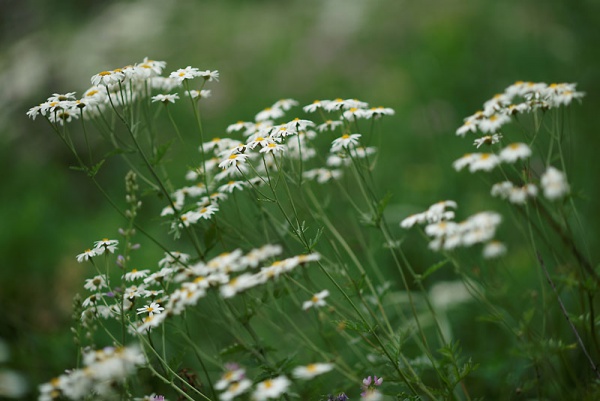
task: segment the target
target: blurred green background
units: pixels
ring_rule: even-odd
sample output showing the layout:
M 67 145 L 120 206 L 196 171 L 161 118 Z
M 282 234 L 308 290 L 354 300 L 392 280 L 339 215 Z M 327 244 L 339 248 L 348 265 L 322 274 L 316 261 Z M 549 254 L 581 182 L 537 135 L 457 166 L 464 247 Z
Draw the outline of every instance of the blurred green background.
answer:
M 252 119 L 256 112 L 282 98 L 291 97 L 306 105 L 315 99 L 354 98 L 395 109 L 396 115 L 384 120 L 377 179 L 380 191 L 394 193 L 387 213 L 394 224 L 411 212 L 420 211 L 441 198 L 459 201 L 458 217 L 501 205 L 487 196 L 487 186 L 468 172 L 454 173 L 450 163 L 471 149 L 471 137 L 462 140 L 453 134 L 464 118 L 480 108 L 483 102 L 517 80 L 576 83 L 588 95 L 568 112 L 572 133 L 569 177 L 586 223 L 586 232 L 593 260 L 598 260 L 600 225 L 598 199 L 600 195 L 597 123 L 600 87 L 600 1 L 516 0 L 497 1 L 467 0 L 318 0 L 194 1 L 188 0 L 86 1 L 1 0 L 0 5 L 0 222 L 0 244 L 3 266 L 0 270 L 0 335 L 11 347 L 10 367 L 25 373 L 32 387 L 71 366 L 75 353 L 69 331 L 72 298 L 89 274 L 73 257 L 102 236 L 114 237 L 121 221 L 83 174 L 68 169 L 74 160 L 43 120 L 29 121 L 25 114 L 30 107 L 44 101 L 51 93 L 84 92 L 93 73 L 140 61 L 145 57 L 168 61 L 166 72 L 187 66 L 220 70 L 220 82 L 209 87 L 214 91 L 203 114 L 207 136 L 224 136 L 228 123 Z M 122 192 L 123 165 L 112 159 L 99 178 L 118 195 Z M 436 260 L 417 237 L 408 241 L 408 251 L 416 264 L 426 266 Z M 510 243 L 522 241 L 507 219 L 498 237 Z M 515 271 L 531 269 L 532 259 L 509 256 Z M 492 326 L 472 330 L 486 337 Z M 173 162 L 173 172 L 186 167 Z

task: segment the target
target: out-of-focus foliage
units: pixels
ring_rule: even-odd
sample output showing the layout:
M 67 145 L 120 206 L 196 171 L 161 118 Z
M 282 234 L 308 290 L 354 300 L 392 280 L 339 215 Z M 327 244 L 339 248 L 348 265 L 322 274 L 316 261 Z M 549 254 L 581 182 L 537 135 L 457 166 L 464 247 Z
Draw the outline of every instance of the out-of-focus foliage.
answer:
M 146 0 L 130 1 L 0 1 L 0 188 L 0 247 L 4 265 L 0 272 L 0 305 L 4 314 L 0 334 L 13 348 L 12 365 L 27 374 L 32 384 L 40 383 L 67 366 L 74 349 L 68 329 L 73 295 L 80 290 L 85 273 L 73 258 L 94 240 L 114 233 L 121 222 L 81 173 L 67 170 L 73 161 L 42 121 L 28 122 L 24 112 L 54 92 L 85 91 L 93 74 L 141 60 L 145 56 L 168 61 L 167 71 L 190 65 L 220 71 L 220 82 L 207 105 L 204 117 L 207 136 L 222 136 L 228 123 L 251 119 L 257 111 L 286 96 L 306 104 L 315 99 L 355 98 L 395 108 L 397 114 L 383 124 L 378 184 L 382 192 L 392 192 L 388 219 L 393 222 L 440 199 L 457 199 L 464 210 L 486 207 L 489 200 L 483 191 L 464 193 L 477 186 L 475 175 L 452 172 L 450 162 L 471 149 L 470 139 L 455 138 L 454 132 L 464 117 L 479 109 L 483 101 L 517 80 L 578 83 L 578 88 L 588 93 L 582 106 L 574 105 L 569 112 L 573 154 L 568 155 L 570 179 L 585 221 L 593 261 L 598 259 L 598 247 L 593 246 L 599 232 L 597 150 L 600 146 L 596 117 L 600 102 L 600 52 L 596 51 L 600 28 L 600 3 L 592 1 L 458 1 L 346 0 L 238 1 Z M 472 357 L 497 365 L 499 377 L 511 370 L 502 364 L 503 350 L 485 347 L 496 327 L 483 323 L 468 331 L 472 345 L 464 348 L 488 353 Z M 436 257 L 422 252 L 422 246 L 412 237 L 405 246 L 415 265 L 430 266 Z M 511 257 L 515 271 L 526 279 L 537 280 L 531 266 L 518 265 L 525 257 L 517 253 Z M 108 164 L 98 179 L 107 181 L 124 174 L 117 162 Z M 498 387 L 491 375 L 479 392 L 493 400 Z M 172 160 L 172 171 L 181 172 L 186 166 Z M 112 185 L 116 195 L 123 191 L 121 181 Z M 509 244 L 512 231 L 509 225 L 503 232 Z M 511 394 L 516 388 L 507 388 L 501 394 Z M 517 290 L 527 292 L 527 281 Z M 192 150 L 176 149 L 192 156 Z M 459 314 L 457 321 L 469 321 Z

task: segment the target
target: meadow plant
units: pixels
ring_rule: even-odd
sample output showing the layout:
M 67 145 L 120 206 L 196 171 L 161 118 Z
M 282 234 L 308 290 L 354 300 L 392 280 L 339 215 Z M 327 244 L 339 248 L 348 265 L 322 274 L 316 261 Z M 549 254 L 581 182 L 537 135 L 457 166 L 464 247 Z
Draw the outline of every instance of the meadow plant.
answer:
M 445 311 L 455 305 L 479 300 L 499 327 L 507 331 L 529 365 L 516 379 L 522 392 L 542 398 L 572 396 L 592 395 L 598 351 L 595 310 L 598 273 L 582 248 L 572 224 L 581 225 L 568 181 L 563 147 L 566 135 L 562 120 L 565 106 L 584 96 L 571 84 L 516 83 L 489 101 L 457 130 L 457 136 L 477 135 L 473 145 L 489 153 L 469 153 L 454 162 L 454 169 L 489 175 L 492 196 L 508 201 L 511 221 L 526 237 L 537 260 L 542 303 L 524 316 L 504 308 L 490 293 L 490 283 L 468 270 L 474 256 L 460 250 L 483 244 L 479 262 L 508 256 L 510 247 L 495 239 L 504 218 L 499 212 L 483 210 L 456 222 L 457 201 L 439 201 L 421 213 L 391 221 L 385 211 L 391 197 L 381 195 L 375 184 L 380 120 L 395 113 L 390 107 L 374 107 L 355 99 L 317 100 L 301 108 L 296 100 L 283 99 L 257 113 L 253 121 L 239 121 L 223 128 L 223 136 L 207 135 L 202 125 L 204 107 L 212 92 L 204 86 L 219 80 L 219 72 L 188 67 L 163 75 L 167 63 L 145 59 L 140 63 L 96 74 L 80 99 L 73 93 L 55 94 L 26 114 L 45 119 L 76 160 L 75 169 L 85 173 L 123 220 L 122 226 L 75 257 L 91 274 L 83 286 L 86 295 L 73 303 L 77 318 L 72 329 L 79 353 L 75 367 L 39 386 L 40 400 L 68 399 L 203 400 L 348 400 L 468 400 L 478 396 L 477 370 L 487 372 L 478 355 L 463 355 Z M 440 261 L 428 268 L 411 264 L 402 248 L 402 238 L 417 225 Z M 98 178 L 108 158 L 120 157 L 130 170 L 125 177 L 125 199 L 115 199 Z M 186 171 L 170 177 L 166 155 L 179 144 L 199 149 Z M 140 241 L 160 249 L 164 257 L 140 268 Z M 522 127 L 513 143 L 505 144 L 505 126 L 515 122 Z M 446 265 L 454 266 L 452 282 L 431 280 Z M 183 108 L 190 108 L 191 126 L 176 118 Z M 157 237 L 149 227 L 158 221 L 165 233 Z M 153 218 L 142 212 L 146 207 L 156 212 Z M 550 329 L 568 324 L 569 331 Z M 169 129 L 158 129 L 167 120 Z

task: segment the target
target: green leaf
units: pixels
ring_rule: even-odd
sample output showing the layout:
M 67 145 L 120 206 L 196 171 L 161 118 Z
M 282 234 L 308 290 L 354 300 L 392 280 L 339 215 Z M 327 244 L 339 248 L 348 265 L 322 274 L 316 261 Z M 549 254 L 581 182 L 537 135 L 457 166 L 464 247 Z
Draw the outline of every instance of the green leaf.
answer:
M 314 238 L 310 239 L 309 240 L 309 251 L 312 251 L 318 242 L 322 235 L 324 230 L 322 226 L 321 228 L 318 228 Z
M 106 159 L 102 159 L 102 160 L 92 167 L 88 172 L 88 176 L 93 177 L 97 174 L 103 164 L 104 164 L 105 160 Z
M 175 140 L 173 139 L 157 147 L 154 151 L 154 156 L 150 160 L 151 165 L 155 166 L 160 163 L 160 162 L 164 157 L 166 154 L 168 150 Z
M 388 191 L 384 197 L 378 202 L 377 206 L 376 223 L 379 223 L 383 215 L 384 211 L 392 197 L 392 193 Z
M 423 274 L 419 275 L 415 278 L 415 282 L 420 282 L 441 268 L 449 262 L 449 260 L 445 259 L 429 267 Z

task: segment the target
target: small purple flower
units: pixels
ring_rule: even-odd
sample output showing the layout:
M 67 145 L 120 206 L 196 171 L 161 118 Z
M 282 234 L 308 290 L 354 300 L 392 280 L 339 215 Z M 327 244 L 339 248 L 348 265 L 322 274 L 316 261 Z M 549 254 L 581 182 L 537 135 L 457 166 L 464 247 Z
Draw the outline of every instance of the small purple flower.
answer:
M 164 401 L 165 399 L 166 398 L 162 395 L 156 395 L 158 396 L 154 396 L 153 400 L 156 401 Z
M 362 384 L 361 391 L 362 389 L 361 397 L 365 397 L 369 394 L 378 391 L 374 388 L 381 385 L 384 379 L 381 377 L 378 378 L 375 374 L 375 376 L 367 376 L 369 377 L 363 379 Z
M 118 255 L 116 262 L 115 262 L 118 267 L 124 268 L 125 259 L 123 255 Z

